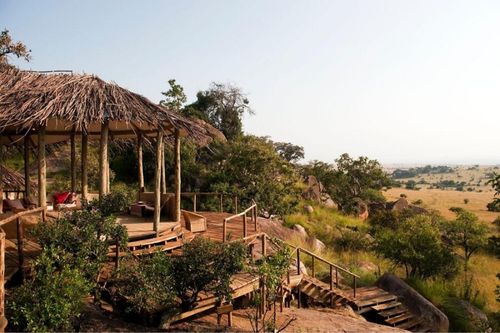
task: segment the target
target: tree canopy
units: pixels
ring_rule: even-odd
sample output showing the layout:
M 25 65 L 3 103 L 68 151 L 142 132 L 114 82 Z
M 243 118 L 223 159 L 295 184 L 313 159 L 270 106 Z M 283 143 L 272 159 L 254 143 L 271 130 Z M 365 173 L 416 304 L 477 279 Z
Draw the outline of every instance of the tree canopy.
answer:
M 9 33 L 9 30 L 5 29 L 0 34 L 0 66 L 9 65 L 9 56 L 12 55 L 16 56 L 18 58 L 22 58 L 29 62 L 31 59 L 31 50 L 28 49 L 25 44 L 19 41 L 15 43 Z

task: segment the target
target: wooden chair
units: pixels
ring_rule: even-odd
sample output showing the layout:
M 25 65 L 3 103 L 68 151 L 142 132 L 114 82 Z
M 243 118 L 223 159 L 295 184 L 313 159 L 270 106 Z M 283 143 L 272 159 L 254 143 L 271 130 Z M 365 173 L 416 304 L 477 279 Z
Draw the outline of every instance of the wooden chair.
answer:
M 185 225 L 186 229 L 194 233 L 197 232 L 203 232 L 207 230 L 207 224 L 206 217 L 196 213 L 183 210 L 182 209 L 182 213 L 185 221 Z

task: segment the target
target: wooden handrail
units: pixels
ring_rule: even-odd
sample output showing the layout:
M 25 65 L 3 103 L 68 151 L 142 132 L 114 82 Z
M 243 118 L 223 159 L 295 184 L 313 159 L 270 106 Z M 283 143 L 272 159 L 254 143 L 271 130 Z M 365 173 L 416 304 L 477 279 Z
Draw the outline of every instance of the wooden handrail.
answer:
M 227 222 L 239 217 L 243 217 L 243 238 L 247 237 L 247 216 L 248 212 L 251 212 L 251 218 L 254 224 L 254 231 L 257 231 L 257 205 L 253 199 L 252 201 L 252 205 L 240 213 L 237 213 L 224 219 L 223 222 L 223 230 L 222 241 L 226 243 L 227 231 Z
M 219 212 L 223 212 L 224 193 L 216 192 L 181 192 L 181 196 L 187 197 L 191 197 L 193 201 L 193 211 L 196 212 L 197 210 L 197 196 L 214 196 L 218 197 L 219 201 Z M 235 213 L 238 213 L 238 197 L 234 195 L 233 199 L 234 203 L 234 207 Z
M 44 214 L 47 208 L 45 207 L 39 207 L 33 209 L 22 211 L 12 215 L 10 215 L 0 220 L 0 226 L 2 226 L 19 218 L 23 216 L 29 215 L 42 212 Z

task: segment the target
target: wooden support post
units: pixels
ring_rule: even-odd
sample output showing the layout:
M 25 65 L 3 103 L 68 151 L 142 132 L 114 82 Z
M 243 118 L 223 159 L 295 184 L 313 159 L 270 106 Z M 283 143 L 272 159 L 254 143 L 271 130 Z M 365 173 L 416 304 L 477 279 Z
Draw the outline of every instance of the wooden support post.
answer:
M 45 148 L 45 127 L 41 127 L 38 132 L 38 187 L 39 207 L 46 207 L 47 203 L 46 192 L 46 158 L 45 153 L 46 155 Z
M 7 325 L 7 321 L 5 317 L 5 235 L 4 231 L 0 229 L 0 332 L 4 332 L 5 328 Z
M 16 218 L 17 239 L 18 259 L 18 268 L 20 272 L 21 277 L 21 281 L 24 281 L 24 253 L 23 248 L 24 250 L 24 230 L 23 226 L 22 221 L 20 218 Z
M 265 234 L 262 234 L 261 244 L 262 248 L 261 249 L 263 258 L 264 257 L 268 256 L 267 255 L 266 236 Z
M 356 292 L 357 286 L 356 287 L 357 282 L 356 280 L 356 276 L 353 276 L 353 296 L 355 300 L 356 296 Z
M 335 271 L 335 280 L 336 288 L 339 288 L 338 275 L 338 269 L 336 266 Z
M 238 199 L 236 195 L 234 198 L 234 210 L 235 212 L 233 213 L 238 214 Z
M 120 240 L 118 237 L 115 242 L 115 269 L 118 269 L 119 267 L 119 262 L 120 244 Z
M 71 190 L 72 192 L 76 192 L 76 146 L 75 135 L 75 131 L 73 130 L 70 135 L 70 162 L 71 182 Z
M 196 212 L 197 210 L 197 195 L 198 194 L 194 193 L 193 200 L 193 211 Z
M 81 190 L 83 199 L 87 200 L 88 198 L 88 135 L 82 129 L 81 144 Z
M 312 271 L 311 273 L 313 274 L 311 274 L 314 279 L 315 277 L 315 257 L 313 256 L 311 256 L 312 260 Z
M 143 137 L 141 133 L 137 133 L 137 149 L 138 169 L 138 174 L 139 192 L 143 192 L 145 191 L 144 182 L 143 161 L 143 151 L 142 147 L 143 143 Z
M 329 271 L 330 278 L 329 289 L 332 290 L 333 290 L 333 266 L 331 265 L 329 265 Z M 333 307 L 334 303 L 333 293 L 330 297 L 330 306 Z
M 247 215 L 246 212 L 243 216 L 243 238 L 247 236 Z
M 296 253 L 296 257 L 297 255 L 296 260 L 297 270 L 297 274 L 299 275 L 301 274 L 300 267 L 300 248 L 297 248 Z
M 180 132 L 177 128 L 175 131 L 174 148 L 174 162 L 175 184 L 175 217 L 174 215 L 175 221 L 180 222 L 181 212 L 181 161 L 180 146 L 181 142 L 180 137 Z
M 254 225 L 254 231 L 257 231 L 257 207 L 256 204 L 253 210 L 253 215 L 254 221 L 253 219 Z
M 226 237 L 227 227 L 227 221 L 225 218 L 223 221 L 223 237 L 222 241 L 225 242 L 226 242 L 226 239 L 227 235 Z
M 109 122 L 106 120 L 101 126 L 100 149 L 100 160 L 99 158 L 100 168 L 99 167 L 100 172 L 99 193 L 100 200 L 107 193 L 107 175 L 109 166 L 108 163 L 108 146 L 109 126 Z
M 162 193 L 167 193 L 166 173 L 165 159 L 165 155 L 164 146 L 162 143 L 161 158 L 161 164 L 162 188 Z
M 223 212 L 223 194 L 221 194 L 220 197 L 220 212 Z
M 156 147 L 156 154 L 155 177 L 155 188 L 154 192 L 155 194 L 154 211 L 153 228 L 157 236 L 159 236 L 160 227 L 161 205 L 161 151 L 163 148 L 163 132 L 159 130 L 157 134 Z
M 0 170 L 0 214 L 3 214 L 3 175 L 1 167 Z M 3 145 L 0 144 L 0 165 L 2 165 L 4 156 L 3 155 L 3 149 L 4 151 Z M 2 300 L 2 306 L 3 304 L 3 298 Z M 2 280 L 1 282 L 3 282 Z
M 30 150 L 29 152 L 30 146 L 30 138 L 28 134 L 27 133 L 24 139 L 24 166 L 25 188 L 25 197 L 26 199 L 30 197 L 31 196 L 31 192 L 30 171 Z

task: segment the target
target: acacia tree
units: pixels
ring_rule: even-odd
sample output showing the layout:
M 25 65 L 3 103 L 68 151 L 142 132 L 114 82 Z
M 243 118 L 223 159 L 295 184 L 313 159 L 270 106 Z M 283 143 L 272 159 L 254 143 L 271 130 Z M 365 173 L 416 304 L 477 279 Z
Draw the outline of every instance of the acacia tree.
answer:
M 14 42 L 9 34 L 9 30 L 5 29 L 0 34 L 0 66 L 9 66 L 8 56 L 13 55 L 18 58 L 22 58 L 29 62 L 31 59 L 30 51 L 26 46 L 26 45 L 21 42 Z
M 478 221 L 478 217 L 473 213 L 461 208 L 454 207 L 449 209 L 456 214 L 457 218 L 453 221 L 447 224 L 446 235 L 454 246 L 460 247 L 463 252 L 464 266 L 464 271 L 467 272 L 469 261 L 473 254 L 487 245 L 487 234 L 488 230 L 486 226 Z
M 500 174 L 493 173 L 492 177 L 490 178 L 486 184 L 491 184 L 492 187 L 495 191 L 495 197 L 492 202 L 491 202 L 487 204 L 487 209 L 490 211 L 500 212 L 500 198 L 496 197 L 500 195 Z
M 197 92 L 197 100 L 193 103 L 185 107 L 182 111 L 185 115 L 202 119 L 208 122 L 221 131 L 229 141 L 235 139 L 243 134 L 242 125 L 242 116 L 246 113 L 253 114 L 252 110 L 249 106 L 249 101 L 245 93 L 238 87 L 229 84 L 217 83 L 213 82 L 208 90 Z
M 279 155 L 284 159 L 289 162 L 294 163 L 304 158 L 304 148 L 300 146 L 285 142 L 276 142 L 275 141 L 274 146 Z
M 166 98 L 160 101 L 160 105 L 168 107 L 175 111 L 180 111 L 187 99 L 187 98 L 184 92 L 184 88 L 181 85 L 177 84 L 175 79 L 170 79 L 168 82 L 170 88 L 167 92 L 162 92 L 162 95 Z

